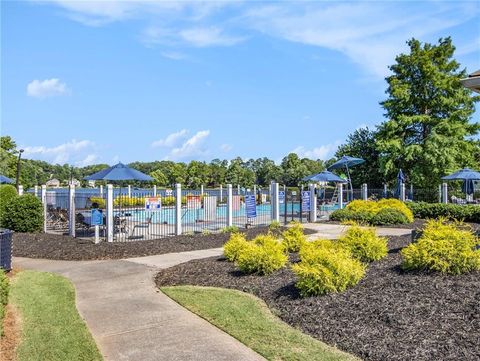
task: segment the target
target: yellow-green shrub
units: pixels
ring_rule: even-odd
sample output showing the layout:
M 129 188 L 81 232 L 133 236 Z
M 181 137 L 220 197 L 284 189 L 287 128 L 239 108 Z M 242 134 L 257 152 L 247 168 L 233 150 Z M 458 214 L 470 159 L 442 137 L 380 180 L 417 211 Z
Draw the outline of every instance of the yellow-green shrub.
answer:
M 225 244 L 223 248 L 224 250 L 224 255 L 226 259 L 233 262 L 237 260 L 241 251 L 247 246 L 248 246 L 247 242 L 243 233 L 232 233 L 229 239 Z
M 281 229 L 282 227 L 279 221 L 274 220 L 274 221 L 271 222 L 269 226 L 269 233 L 273 234 L 274 235 L 278 235 L 281 233 Z
M 96 203 L 98 206 L 98 208 L 104 209 L 106 207 L 106 203 L 104 198 L 100 197 L 93 196 L 89 198 L 90 202 L 92 206 Z
M 288 259 L 284 247 L 281 242 L 270 235 L 263 235 L 257 237 L 240 250 L 236 263 L 240 270 L 245 273 L 257 273 L 263 275 L 269 274 L 285 266 Z
M 480 270 L 480 250 L 476 248 L 480 243 L 478 238 L 470 231 L 461 229 L 454 224 L 449 224 L 443 219 L 431 220 L 427 222 L 422 235 L 417 241 L 404 248 L 401 252 L 403 259 L 402 268 L 409 270 L 418 270 L 437 271 L 443 273 L 456 275 L 476 270 Z
M 375 228 L 365 228 L 357 225 L 352 225 L 338 241 L 339 244 L 350 251 L 353 257 L 363 262 L 370 262 L 384 258 L 388 254 L 387 241 L 385 238 L 377 237 Z
M 411 223 L 414 219 L 413 213 L 407 205 L 399 200 L 395 199 L 383 199 L 378 201 L 364 200 L 355 200 L 351 202 L 346 206 L 345 211 L 339 210 L 335 211 L 332 215 L 332 218 L 340 221 L 349 219 L 363 221 L 367 222 L 371 224 L 376 224 L 380 225 L 385 224 L 395 224 L 392 222 L 403 223 Z M 393 216 L 395 214 L 401 213 L 404 217 Z M 392 214 L 387 214 L 389 209 Z M 380 212 L 381 216 L 376 217 Z
M 350 251 L 341 247 L 334 242 L 327 240 L 319 240 L 312 244 L 308 244 L 303 245 L 299 253 L 300 257 L 300 262 L 292 266 L 292 270 L 296 275 L 298 279 L 296 285 L 302 296 L 306 296 L 321 295 L 333 292 L 341 292 L 352 286 L 356 285 L 363 277 L 365 273 L 365 268 L 361 262 L 351 257 Z
M 306 238 L 304 234 L 303 228 L 301 224 L 297 222 L 292 222 L 292 226 L 290 227 L 282 233 L 282 240 L 286 249 L 290 252 L 298 252 L 302 245 L 306 242 Z

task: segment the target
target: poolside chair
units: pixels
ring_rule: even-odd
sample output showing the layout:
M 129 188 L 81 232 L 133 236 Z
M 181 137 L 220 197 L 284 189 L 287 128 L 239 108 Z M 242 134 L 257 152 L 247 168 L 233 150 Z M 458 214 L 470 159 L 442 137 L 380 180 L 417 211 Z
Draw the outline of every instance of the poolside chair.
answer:
M 130 234 L 129 238 L 144 238 L 145 234 L 148 235 L 150 234 L 150 226 L 152 223 L 152 216 L 148 216 L 145 221 L 134 225 Z M 136 229 L 144 229 L 147 231 L 143 232 L 144 231 L 141 232 L 142 234 L 138 236 L 135 236 L 134 234 Z

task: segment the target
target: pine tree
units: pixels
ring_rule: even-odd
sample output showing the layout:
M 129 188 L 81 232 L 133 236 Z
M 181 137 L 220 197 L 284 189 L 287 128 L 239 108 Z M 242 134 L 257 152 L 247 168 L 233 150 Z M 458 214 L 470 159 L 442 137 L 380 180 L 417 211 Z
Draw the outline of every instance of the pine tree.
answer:
M 478 152 L 478 143 L 470 138 L 479 132 L 480 124 L 470 122 L 478 97 L 472 97 L 471 91 L 463 87 L 459 80 L 467 76 L 465 69 L 459 71 L 460 65 L 453 57 L 455 49 L 450 38 L 439 39 L 438 46 L 412 39 L 407 42 L 411 52 L 396 57 L 396 63 L 389 68 L 394 73 L 386 78 L 388 98 L 381 103 L 386 112 L 387 121 L 378 127 L 377 142 L 378 148 L 381 153 L 381 162 L 382 170 L 387 179 L 394 180 L 399 168 L 403 169 L 410 181 L 415 185 L 421 187 L 429 187 L 439 184 L 441 176 L 465 166 L 477 166 L 475 156 Z

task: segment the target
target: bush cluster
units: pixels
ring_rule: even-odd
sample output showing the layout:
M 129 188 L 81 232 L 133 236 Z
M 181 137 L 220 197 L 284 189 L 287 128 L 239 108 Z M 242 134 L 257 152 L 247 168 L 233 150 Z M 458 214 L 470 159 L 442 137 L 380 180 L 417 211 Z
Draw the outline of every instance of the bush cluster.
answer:
M 476 205 L 468 205 L 450 204 L 436 203 L 414 202 L 409 202 L 408 206 L 417 218 L 426 219 L 430 219 L 443 217 L 449 219 L 461 220 L 465 222 L 469 222 L 480 223 L 480 208 Z
M 275 236 L 279 236 L 281 235 L 281 231 L 282 227 L 280 222 L 275 220 L 276 221 L 272 221 L 269 226 L 269 233 L 270 233 Z
M 2 269 L 0 269 L 0 336 L 4 335 L 3 334 L 3 321 L 5 313 L 5 308 L 7 304 L 8 300 L 9 288 L 9 282 L 8 278 Z
M 224 245 L 224 256 L 230 261 L 235 262 L 235 264 L 243 273 L 257 273 L 261 275 L 267 275 L 285 266 L 288 260 L 288 256 L 282 243 L 271 234 L 258 236 L 251 241 L 246 241 L 245 236 L 239 233 L 233 233 L 230 237 L 229 241 Z
M 4 214 L 2 217 L 2 226 L 11 230 L 19 232 L 38 232 L 43 230 L 43 206 L 40 200 L 32 194 L 24 194 L 24 195 L 13 198 L 4 206 Z
M 359 223 L 375 225 L 383 225 L 404 224 L 413 222 L 414 219 L 413 214 L 409 207 L 404 203 L 395 199 L 383 199 L 378 201 L 365 200 L 355 200 L 349 203 L 345 209 L 336 210 L 330 215 L 330 219 L 343 222 L 348 221 L 354 221 Z
M 476 270 L 480 270 L 480 257 L 479 240 L 471 231 L 463 229 L 456 225 L 448 222 L 444 219 L 428 221 L 423 231 L 422 235 L 417 241 L 404 248 L 401 252 L 403 259 L 402 268 L 406 270 L 414 270 L 435 271 L 447 274 L 456 275 Z
M 232 262 L 236 261 L 239 257 L 240 253 L 244 248 L 248 246 L 247 241 L 244 234 L 235 232 L 236 233 L 232 233 L 229 239 L 225 244 L 223 248 L 224 248 L 224 255 L 226 259 Z
M 306 237 L 305 237 L 302 225 L 298 222 L 292 222 L 292 225 L 286 230 L 281 235 L 283 243 L 288 252 L 298 252 L 303 244 L 306 242 Z
M 387 255 L 388 251 L 387 242 L 386 238 L 378 237 L 374 228 L 366 228 L 355 225 L 350 227 L 343 236 L 339 239 L 338 244 L 351 252 L 352 256 L 362 262 L 366 263 L 382 259 Z
M 3 216 L 5 212 L 5 207 L 11 200 L 17 196 L 17 192 L 15 187 L 9 184 L 3 184 L 5 185 L 0 185 L 0 225 L 1 227 L 5 227 L 3 224 Z
M 310 296 L 327 294 L 333 292 L 341 292 L 357 284 L 363 277 L 365 273 L 365 266 L 358 260 L 353 258 L 350 251 L 344 248 L 332 241 L 326 240 L 320 240 L 304 244 L 299 252 L 300 262 L 292 266 L 292 270 L 296 274 L 297 278 L 296 286 L 303 297 Z
M 285 266 L 288 260 L 288 257 L 281 242 L 270 235 L 259 235 L 251 242 L 247 242 L 248 245 L 241 250 L 236 263 L 240 270 L 245 273 L 257 273 L 261 275 L 267 275 Z

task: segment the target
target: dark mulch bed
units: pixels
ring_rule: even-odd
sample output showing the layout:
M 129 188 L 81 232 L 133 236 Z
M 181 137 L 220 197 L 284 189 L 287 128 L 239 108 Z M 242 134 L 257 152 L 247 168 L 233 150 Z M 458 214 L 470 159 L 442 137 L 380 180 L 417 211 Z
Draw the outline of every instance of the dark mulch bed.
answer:
M 187 284 L 233 288 L 252 293 L 265 300 L 274 313 L 291 325 L 329 344 L 368 360 L 480 360 L 480 272 L 458 276 L 443 276 L 439 274 L 407 273 L 400 270 L 401 257 L 398 251 L 409 243 L 410 236 L 390 237 L 389 243 L 390 253 L 385 259 L 371 264 L 364 279 L 355 287 L 343 293 L 301 299 L 294 285 L 295 277 L 289 269 L 285 268 L 269 276 L 241 275 L 233 265 L 222 258 L 212 258 L 192 261 L 161 271 L 156 278 L 157 286 Z
M 221 247 L 229 239 L 229 234 L 221 233 L 187 235 L 175 236 L 154 240 L 144 240 L 125 242 L 118 242 L 94 244 L 92 240 L 71 237 L 66 235 L 35 233 L 13 233 L 13 255 L 19 257 L 40 258 L 60 260 L 93 260 L 116 259 L 154 255 Z M 256 227 L 244 231 L 249 239 L 268 231 L 268 227 Z M 305 233 L 311 234 L 316 232 L 306 228 Z

